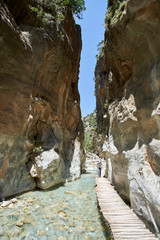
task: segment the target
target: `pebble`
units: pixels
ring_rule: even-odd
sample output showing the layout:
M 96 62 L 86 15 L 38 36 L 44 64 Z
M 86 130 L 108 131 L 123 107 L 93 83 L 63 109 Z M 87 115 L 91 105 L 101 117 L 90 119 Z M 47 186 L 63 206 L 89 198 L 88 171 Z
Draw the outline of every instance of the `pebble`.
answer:
M 17 203 L 18 201 L 18 199 L 14 198 L 10 201 L 13 203 Z
M 25 224 L 21 221 L 22 222 L 18 222 L 17 221 L 16 226 L 21 227 Z
M 27 203 L 23 202 L 19 202 L 17 203 L 19 207 L 22 207 Z
M 27 199 L 26 202 L 31 203 L 35 200 L 32 199 Z
M 64 193 L 69 194 L 76 196 L 78 194 L 75 192 L 71 191 L 67 191 Z
M 38 231 L 37 236 L 43 236 L 44 235 L 45 236 L 46 235 L 46 231 L 40 230 L 42 231 Z
M 13 203 L 12 203 L 10 204 L 9 204 L 8 208 L 10 209 L 14 209 L 15 207 Z
M 7 207 L 11 202 L 12 201 L 2 201 L 4 202 L 0 205 L 3 207 Z
M 57 240 L 61 240 L 65 239 L 61 236 L 57 238 L 59 239 Z
M 65 218 L 67 216 L 65 212 L 63 211 L 59 211 L 59 213 L 58 211 L 59 215 Z

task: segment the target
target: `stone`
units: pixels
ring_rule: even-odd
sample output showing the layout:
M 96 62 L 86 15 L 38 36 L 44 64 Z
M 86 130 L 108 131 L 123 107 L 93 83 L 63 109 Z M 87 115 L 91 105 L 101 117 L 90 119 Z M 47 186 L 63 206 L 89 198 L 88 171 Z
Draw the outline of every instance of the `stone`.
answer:
M 9 204 L 8 208 L 10 209 L 14 209 L 15 207 L 16 206 L 12 203 L 10 204 Z
M 18 199 L 16 198 L 14 198 L 12 199 L 11 200 L 12 203 L 17 203 L 18 201 Z
M 69 194 L 76 196 L 78 193 L 72 191 L 68 191 L 64 193 Z
M 27 204 L 28 203 L 31 203 L 35 201 L 32 199 L 26 199 Z
M 57 168 L 61 168 L 60 159 L 60 158 L 59 154 L 54 151 L 54 149 L 52 149 L 48 151 L 45 151 L 35 158 L 35 163 L 32 167 L 30 171 L 31 176 L 36 178 L 37 185 L 39 188 L 46 189 L 50 187 L 59 183 L 61 182 L 60 177 L 54 175 L 58 175 L 60 171 L 61 170 Z
M 21 227 L 23 227 L 24 224 L 23 221 L 19 221 L 21 222 L 17 222 L 16 225 L 16 226 Z
M 11 201 L 3 201 L 3 204 L 2 202 L 1 207 L 8 207 L 6 206 L 10 205 Z
M 63 211 L 59 211 L 58 214 L 64 218 L 68 217 L 67 216 L 65 212 Z

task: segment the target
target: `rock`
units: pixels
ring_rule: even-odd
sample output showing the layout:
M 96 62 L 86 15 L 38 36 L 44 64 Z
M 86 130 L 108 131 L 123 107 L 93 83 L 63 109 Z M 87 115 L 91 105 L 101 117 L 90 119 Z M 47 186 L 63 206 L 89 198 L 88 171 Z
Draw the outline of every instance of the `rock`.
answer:
M 11 200 L 12 203 L 17 203 L 18 201 L 18 199 L 14 198 L 12 199 Z
M 14 209 L 15 207 L 13 203 L 12 203 L 10 204 L 9 204 L 8 208 L 10 209 Z
M 45 151 L 35 158 L 35 163 L 32 167 L 30 171 L 31 176 L 36 178 L 37 185 L 39 188 L 46 189 L 61 182 L 61 178 L 60 173 L 61 169 L 60 158 L 59 154 L 54 151 L 54 149 L 52 149 L 48 151 Z M 54 172 L 54 175 L 51 174 Z M 55 176 L 56 175 L 58 176 Z
M 10 203 L 11 205 L 11 201 L 3 201 L 3 204 L 2 202 L 1 207 L 7 207 Z
M 42 230 L 40 231 L 38 231 L 37 236 L 43 236 L 44 235 L 45 236 L 46 235 L 46 231 L 44 230 L 45 231 Z
M 95 232 L 95 231 L 94 227 L 90 226 L 89 227 L 88 225 L 87 230 L 91 232 Z
M 64 20 L 61 22 L 53 16 L 51 21 L 45 22 L 43 18 L 38 18 L 31 9 L 29 1 L 16 2 L 13 8 L 11 1 L 4 1 L 0 0 L 0 50 L 0 80 L 0 100 L 1 104 L 0 109 L 0 147 L 1 151 L 0 158 L 0 177 L 4 182 L 4 197 L 13 195 L 39 187 L 45 189 L 59 183 L 78 178 L 84 165 L 85 158 L 83 148 L 83 126 L 81 118 L 80 103 L 80 99 L 78 89 L 78 79 L 80 55 L 82 45 L 81 38 L 81 30 L 79 25 L 76 25 L 70 8 L 64 8 Z M 33 0 L 33 4 L 37 5 L 37 1 Z M 45 162 L 40 164 L 41 160 Z
M 26 203 L 22 201 L 18 201 L 17 206 L 18 207 L 23 207 L 27 204 Z
M 21 227 L 24 225 L 23 221 L 19 221 L 21 222 L 17 222 L 16 225 L 16 226 Z
M 77 193 L 72 191 L 68 191 L 64 193 L 69 194 L 70 194 L 75 196 L 79 194 Z
M 160 145 L 160 114 L 159 109 L 160 99 L 159 95 L 160 91 L 160 42 L 157 37 L 160 35 L 160 18 L 159 14 L 160 4 L 160 0 L 147 0 L 138 1 L 135 0 L 131 1 L 126 1 L 125 14 L 123 14 L 114 26 L 112 19 L 105 33 L 104 46 L 100 55 L 99 55 L 95 71 L 96 83 L 96 88 L 98 131 L 104 133 L 102 137 L 103 143 L 102 151 L 107 162 L 107 171 L 109 178 L 115 186 L 123 199 L 128 202 L 138 215 L 144 218 L 147 222 L 160 230 L 160 196 L 156 194 L 160 189 L 160 153 L 159 149 Z
M 31 203 L 35 201 L 32 199 L 26 199 L 27 204 L 28 203 Z
M 63 240 L 63 236 L 60 236 L 60 238 L 59 236 L 57 240 Z
M 66 214 L 63 210 L 59 210 L 61 211 L 58 211 L 58 214 L 64 218 L 68 217 L 67 216 Z

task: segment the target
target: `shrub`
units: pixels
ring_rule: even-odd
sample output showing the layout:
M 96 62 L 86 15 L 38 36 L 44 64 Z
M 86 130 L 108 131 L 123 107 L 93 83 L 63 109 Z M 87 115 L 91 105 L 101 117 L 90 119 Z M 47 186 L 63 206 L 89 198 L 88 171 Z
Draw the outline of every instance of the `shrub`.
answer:
M 39 153 L 43 152 L 43 148 L 41 146 L 33 148 L 32 152 L 36 154 L 37 153 Z
M 52 11 L 53 8 L 60 10 L 61 6 L 63 8 L 65 6 L 69 6 L 72 10 L 73 14 L 77 16 L 78 18 L 82 18 L 82 12 L 85 11 L 86 7 L 85 9 L 85 1 L 83 0 L 41 0 L 41 1 L 43 5 L 47 5 L 48 6 L 48 10 Z
M 104 40 L 102 40 L 102 41 L 98 43 L 97 47 L 97 51 L 99 51 L 99 53 L 95 56 L 97 57 L 97 61 L 102 57 L 104 57 Z
M 111 25 L 115 25 L 122 15 L 127 2 L 127 0 L 108 0 L 108 8 L 105 18 L 105 22 L 108 26 Z

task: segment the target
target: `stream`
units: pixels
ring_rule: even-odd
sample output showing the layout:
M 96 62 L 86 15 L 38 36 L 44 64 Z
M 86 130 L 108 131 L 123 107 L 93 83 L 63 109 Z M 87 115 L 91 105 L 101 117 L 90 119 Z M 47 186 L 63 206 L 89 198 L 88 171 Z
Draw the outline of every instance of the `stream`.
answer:
M 45 191 L 37 190 L 28 192 L 21 195 L 14 199 L 12 203 L 5 207 L 0 206 L 0 239 L 3 240 L 76 240 L 97 240 L 110 239 L 110 234 L 106 223 L 102 221 L 102 219 L 97 207 L 97 203 L 95 191 L 95 170 L 92 170 L 82 175 L 80 179 Z

